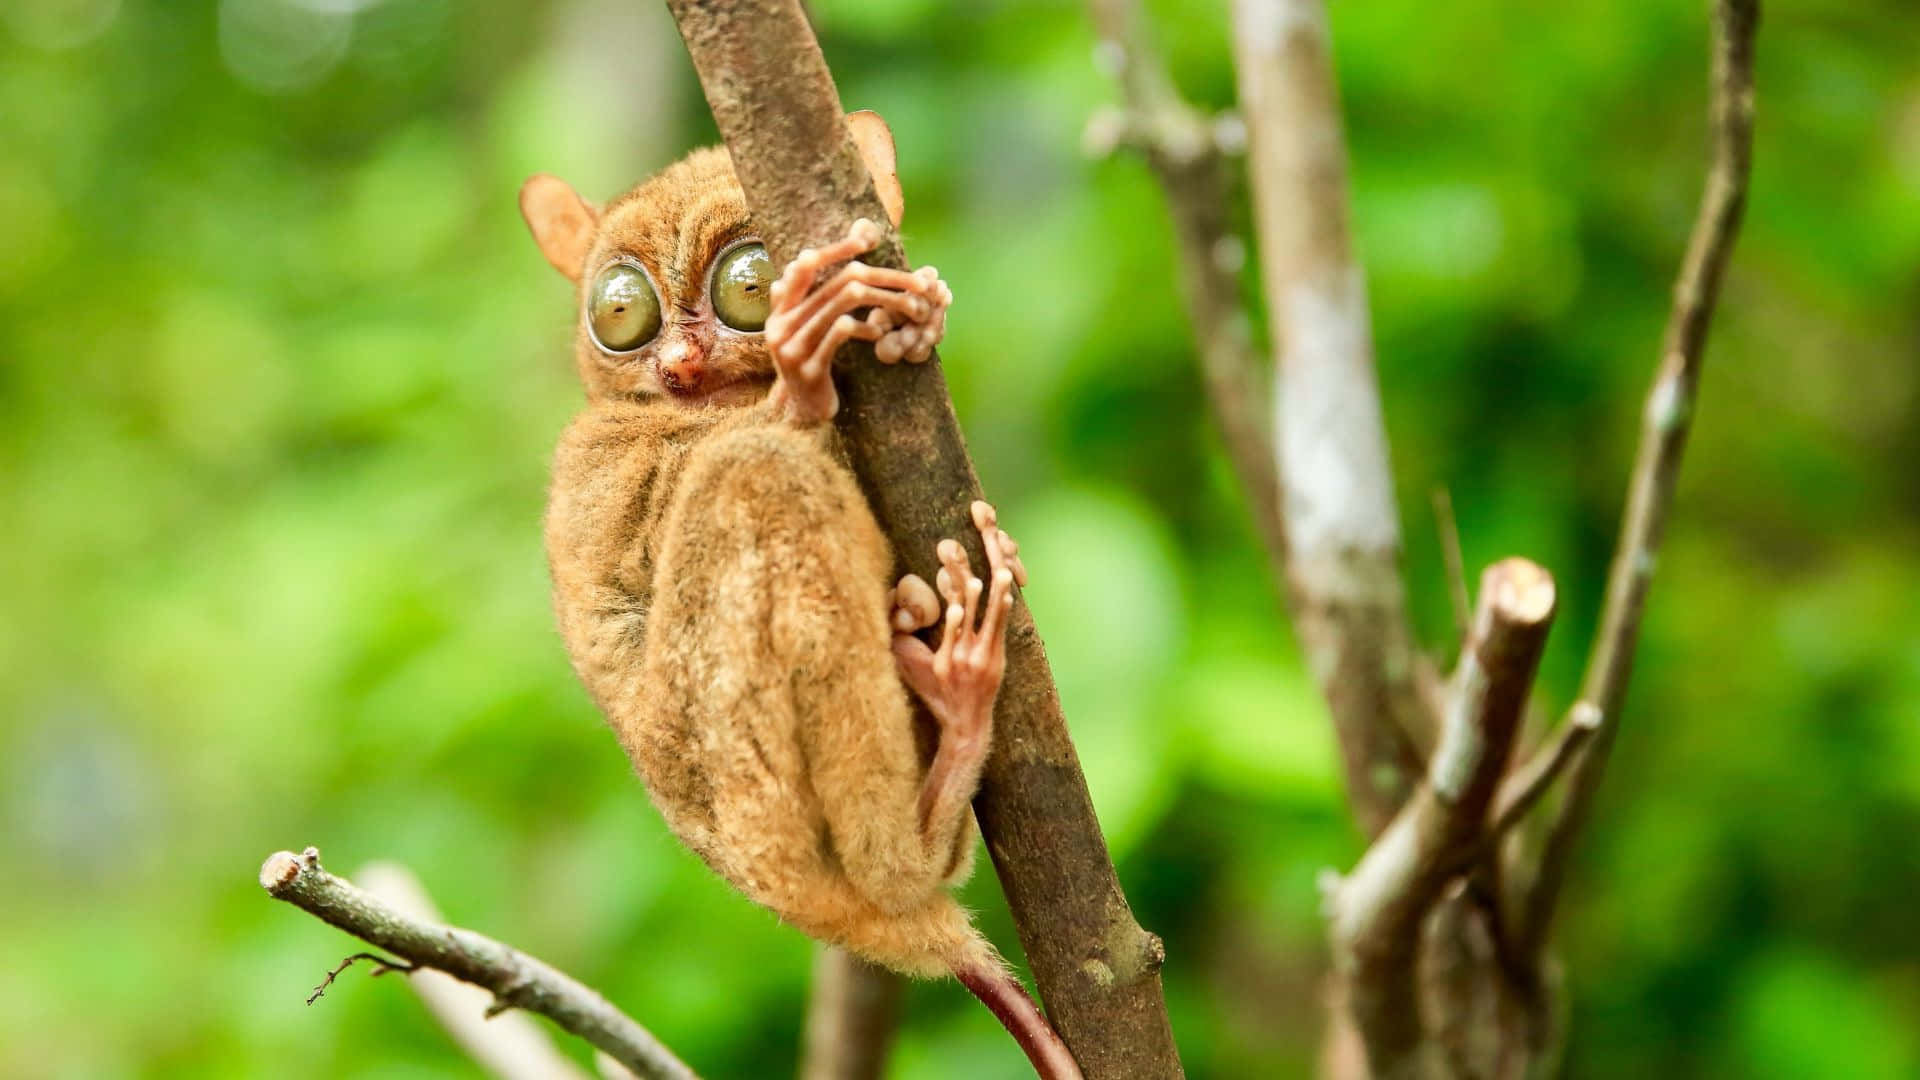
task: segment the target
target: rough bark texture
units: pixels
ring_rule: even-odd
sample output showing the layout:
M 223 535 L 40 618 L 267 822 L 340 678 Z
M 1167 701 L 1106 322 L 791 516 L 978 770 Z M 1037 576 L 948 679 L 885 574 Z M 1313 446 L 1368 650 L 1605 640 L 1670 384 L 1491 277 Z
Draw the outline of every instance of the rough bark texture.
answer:
M 695 1074 L 642 1027 L 615 1008 L 599 994 L 543 962 L 473 931 L 433 924 L 401 914 L 376 897 L 323 870 L 317 849 L 310 847 L 300 854 L 284 851 L 270 855 L 261 868 L 259 882 L 272 898 L 289 902 L 364 941 L 384 949 L 413 965 L 436 969 L 494 993 L 494 1009 L 516 1008 L 541 1014 L 610 1055 L 636 1075 L 651 1080 L 693 1080 Z
M 1023 604 L 1009 620 L 1007 673 L 997 706 L 994 747 L 974 806 L 1048 1015 L 1090 1078 L 1182 1076 L 1160 985 L 1161 943 L 1138 926 L 1119 887 L 1064 721 L 1039 636 Z M 854 217 L 887 220 L 843 121 L 843 111 L 823 57 L 797 0 L 669 0 L 721 132 L 726 139 L 760 234 L 777 264 L 803 249 L 841 237 Z M 838 422 L 860 481 L 904 568 L 932 580 L 936 541 L 952 536 L 976 547 L 967 513 L 979 491 L 938 365 L 880 366 L 867 346 L 851 346 L 842 356 L 842 408 Z M 901 268 L 907 264 L 892 240 L 867 261 Z
M 801 1080 L 881 1080 L 895 1031 L 904 986 L 901 977 L 833 947 L 817 948 L 806 1025 Z

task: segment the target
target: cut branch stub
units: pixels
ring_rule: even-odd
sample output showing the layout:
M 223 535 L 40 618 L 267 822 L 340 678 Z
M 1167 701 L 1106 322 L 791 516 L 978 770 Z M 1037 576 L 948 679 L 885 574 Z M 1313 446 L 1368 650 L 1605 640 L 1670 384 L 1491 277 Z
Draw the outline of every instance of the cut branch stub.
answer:
M 1040 639 L 1025 605 L 1017 605 L 1009 621 L 1006 676 L 996 705 L 994 745 L 974 807 L 1048 1014 L 1089 1078 L 1182 1076 L 1158 976 L 1159 941 L 1138 926 L 1119 887 L 1064 720 Z M 777 262 L 839 236 L 856 217 L 887 220 L 845 124 L 842 105 L 799 0 L 669 0 L 764 242 Z M 862 342 L 842 353 L 840 430 L 859 481 L 902 566 L 932 581 L 937 569 L 935 546 L 942 538 L 960 539 L 983 566 L 967 511 L 979 490 L 938 364 L 881 366 Z M 892 239 L 864 261 L 898 268 L 907 263 Z
M 1331 896 L 1330 933 L 1336 967 L 1346 976 L 1347 1001 L 1375 1076 L 1419 1076 L 1431 1047 L 1421 1016 L 1417 980 L 1421 926 L 1450 880 L 1468 870 L 1481 849 L 1490 804 L 1499 785 L 1555 611 L 1555 589 L 1550 574 L 1531 561 L 1515 558 L 1496 563 L 1483 574 L 1473 631 L 1451 685 L 1439 741 L 1424 782 Z

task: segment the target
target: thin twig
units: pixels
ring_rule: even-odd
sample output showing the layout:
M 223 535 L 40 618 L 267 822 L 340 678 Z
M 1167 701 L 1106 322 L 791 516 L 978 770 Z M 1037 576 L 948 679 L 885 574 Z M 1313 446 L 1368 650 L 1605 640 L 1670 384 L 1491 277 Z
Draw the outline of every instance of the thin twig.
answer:
M 1534 953 L 1543 945 L 1578 834 L 1591 809 L 1617 731 L 1646 604 L 1692 418 L 1710 323 L 1746 203 L 1752 152 L 1754 89 L 1754 43 L 1759 17 L 1759 0 L 1716 0 L 1711 89 L 1712 150 L 1705 188 L 1683 264 L 1678 274 L 1658 370 L 1645 408 L 1642 433 L 1599 628 L 1582 687 L 1581 698 L 1596 705 L 1608 721 L 1570 772 L 1568 794 L 1548 834 L 1533 887 L 1527 898 L 1521 941 Z
M 1472 604 L 1467 583 L 1459 529 L 1450 492 L 1445 486 L 1433 488 L 1431 497 L 1455 621 L 1456 634 L 1463 647 L 1468 633 L 1472 616 Z
M 473 931 L 438 925 L 401 914 L 382 900 L 321 868 L 318 850 L 309 846 L 301 855 L 284 850 L 269 856 L 260 870 L 260 883 L 270 896 L 292 904 L 341 929 L 399 957 L 409 965 L 436 969 L 493 992 L 498 1004 L 540 1014 L 606 1052 L 637 1075 L 650 1080 L 692 1080 L 694 1073 L 636 1022 L 621 1013 L 596 992 L 545 963 Z
M 1604 719 L 1599 708 L 1583 700 L 1575 705 L 1553 739 L 1503 780 L 1494 800 L 1493 820 L 1489 828 L 1489 838 L 1496 840 L 1514 827 L 1551 787 L 1554 782 L 1575 759 L 1601 727 Z
M 1479 609 L 1455 674 L 1438 744 L 1423 783 L 1330 897 L 1330 935 L 1336 968 L 1345 976 L 1348 1007 L 1366 1048 L 1372 1076 L 1424 1076 L 1422 1057 L 1432 1051 L 1422 1023 L 1417 973 L 1421 928 L 1449 880 L 1466 870 L 1483 848 L 1488 808 L 1503 773 L 1555 611 L 1555 588 L 1548 572 L 1525 559 L 1511 558 L 1488 568 L 1482 580 Z
M 375 977 L 391 972 L 409 974 L 419 970 L 418 965 L 396 962 L 369 952 L 360 952 L 348 956 L 326 974 L 322 981 L 315 987 L 306 1000 L 307 1005 L 312 1006 L 348 967 L 359 961 L 367 961 L 376 965 L 370 976 Z
M 1089 7 L 1101 44 L 1096 55 L 1118 80 L 1126 104 L 1123 109 L 1102 111 L 1090 121 L 1085 142 L 1090 152 L 1103 155 L 1124 147 L 1140 153 L 1157 179 L 1167 201 L 1177 243 L 1183 297 L 1211 407 L 1279 585 L 1285 581 L 1286 542 L 1268 413 L 1271 392 L 1240 295 L 1240 271 L 1246 247 L 1228 221 L 1230 178 L 1227 153 L 1244 149 L 1245 128 L 1236 115 L 1211 118 L 1181 99 L 1146 28 L 1138 0 L 1091 0 Z
M 407 979 L 408 985 L 453 1041 L 486 1073 L 501 1080 L 586 1080 L 594 1074 L 573 1062 L 557 1045 L 553 1031 L 525 1013 L 493 1014 L 494 997 L 485 989 L 432 969 L 417 969 Z M 360 887 L 405 916 L 431 924 L 445 921 L 431 897 L 413 872 L 399 863 L 377 862 L 361 866 L 353 877 Z M 603 1060 L 598 1073 L 607 1078 L 630 1075 L 615 1062 L 610 1070 Z

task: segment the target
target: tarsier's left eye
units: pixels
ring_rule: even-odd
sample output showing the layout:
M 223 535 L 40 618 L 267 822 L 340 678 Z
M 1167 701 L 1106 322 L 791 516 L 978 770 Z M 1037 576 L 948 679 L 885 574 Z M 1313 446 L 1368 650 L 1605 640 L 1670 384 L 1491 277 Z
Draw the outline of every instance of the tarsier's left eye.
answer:
M 737 247 L 722 257 L 714 272 L 711 289 L 714 311 L 727 326 L 742 331 L 759 331 L 764 328 L 770 309 L 770 289 L 774 279 L 773 266 L 762 244 L 754 243 Z
M 588 326 L 599 345 L 610 352 L 623 352 L 638 348 L 657 335 L 662 323 L 661 308 L 658 297 L 643 271 L 632 265 L 617 263 L 606 267 L 595 279 L 588 297 Z

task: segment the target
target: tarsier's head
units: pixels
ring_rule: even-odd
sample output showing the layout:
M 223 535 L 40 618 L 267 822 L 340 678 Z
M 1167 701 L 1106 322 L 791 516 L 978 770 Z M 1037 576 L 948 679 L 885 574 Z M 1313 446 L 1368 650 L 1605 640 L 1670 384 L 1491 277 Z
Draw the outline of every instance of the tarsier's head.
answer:
M 527 180 L 520 193 L 520 208 L 544 257 L 579 287 L 580 319 L 576 350 L 578 367 L 590 400 L 665 397 L 688 405 L 752 403 L 766 394 L 775 372 L 763 335 L 772 285 L 779 274 L 756 235 L 744 196 L 725 148 L 699 149 L 600 208 L 586 201 L 561 179 L 542 174 Z M 892 221 L 900 221 L 901 201 L 891 134 L 876 113 L 850 114 L 847 121 Z

